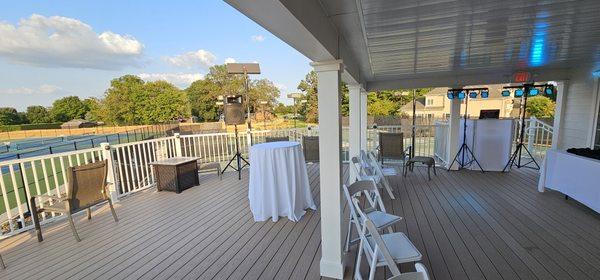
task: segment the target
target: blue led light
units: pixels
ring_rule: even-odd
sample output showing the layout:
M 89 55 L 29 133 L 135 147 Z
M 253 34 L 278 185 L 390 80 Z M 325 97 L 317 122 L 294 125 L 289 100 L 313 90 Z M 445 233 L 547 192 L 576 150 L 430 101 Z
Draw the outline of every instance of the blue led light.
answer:
M 476 96 L 478 95 L 476 91 L 472 91 L 470 92 L 469 93 L 469 97 L 473 99 L 478 97 Z
M 522 97 L 524 92 L 523 89 L 516 89 L 514 93 L 514 96 L 517 97 Z
M 447 94 L 447 98 L 452 100 L 453 98 L 454 100 L 454 92 L 452 91 L 448 91 Z
M 489 90 L 482 90 L 480 94 L 482 98 L 488 98 L 489 96 Z
M 462 91 L 458 92 L 457 98 L 462 100 L 463 99 L 466 97 L 466 91 L 464 90 L 460 90 Z
M 554 93 L 554 87 L 552 86 L 548 86 L 544 89 L 544 93 L 547 95 L 553 95 Z
M 531 88 L 529 92 L 529 96 L 535 96 L 539 94 L 539 89 L 535 88 Z
M 506 89 L 502 91 L 501 94 L 503 97 L 509 97 L 511 93 L 510 90 Z
M 537 13 L 536 17 L 536 21 L 534 25 L 533 35 L 531 39 L 530 56 L 530 66 L 536 67 L 544 65 L 546 62 L 546 58 L 547 36 L 549 24 L 546 20 L 550 15 L 546 12 L 542 11 Z

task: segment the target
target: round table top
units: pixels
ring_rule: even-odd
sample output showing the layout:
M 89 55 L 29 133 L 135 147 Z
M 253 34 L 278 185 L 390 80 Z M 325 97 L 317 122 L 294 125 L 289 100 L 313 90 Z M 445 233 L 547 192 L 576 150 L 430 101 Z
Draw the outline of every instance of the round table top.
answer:
M 266 143 L 256 144 L 251 147 L 251 149 L 255 149 L 266 150 L 284 148 L 290 148 L 295 147 L 300 145 L 300 143 L 299 142 L 289 141 L 277 141 L 275 142 L 270 142 Z

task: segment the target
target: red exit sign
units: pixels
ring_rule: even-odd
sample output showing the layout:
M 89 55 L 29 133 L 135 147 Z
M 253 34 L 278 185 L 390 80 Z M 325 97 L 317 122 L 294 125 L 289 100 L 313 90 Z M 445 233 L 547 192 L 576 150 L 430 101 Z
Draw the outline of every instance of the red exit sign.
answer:
M 530 72 L 522 71 L 518 71 L 513 74 L 513 82 L 516 83 L 522 83 L 529 82 L 531 78 L 531 74 Z

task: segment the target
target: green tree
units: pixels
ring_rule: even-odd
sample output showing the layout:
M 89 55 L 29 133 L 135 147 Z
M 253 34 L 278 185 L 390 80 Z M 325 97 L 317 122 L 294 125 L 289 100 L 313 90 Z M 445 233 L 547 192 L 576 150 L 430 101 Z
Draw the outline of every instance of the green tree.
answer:
M 555 102 L 548 98 L 544 96 L 536 96 L 528 98 L 527 103 L 527 114 L 530 116 L 534 116 L 537 118 L 553 118 L 554 116 Z
M 316 72 L 312 71 L 311 70 L 299 84 L 297 88 L 305 94 L 307 102 L 305 107 L 300 110 L 300 114 L 302 114 L 308 123 L 314 123 L 318 122 L 318 106 L 317 77 Z
M 54 101 L 51 109 L 50 114 L 53 120 L 59 122 L 65 122 L 74 119 L 83 119 L 88 111 L 88 109 L 82 101 L 76 96 L 68 96 Z
M 83 103 L 86 107 L 88 111 L 85 116 L 85 119 L 91 121 L 100 121 L 101 119 L 101 102 L 102 101 L 97 98 L 91 97 L 92 98 L 87 98 L 83 100 Z
M 27 107 L 26 112 L 26 116 L 30 123 L 35 124 L 44 123 L 48 123 L 52 121 L 52 120 L 47 109 L 43 106 L 37 105 L 33 105 L 35 106 L 31 106 Z
M 0 125 L 10 125 L 19 124 L 21 123 L 21 119 L 16 109 L 11 107 L 0 107 Z
M 203 79 L 194 82 L 185 90 L 189 99 L 189 103 L 191 108 L 191 114 L 198 117 L 200 121 L 214 121 L 218 120 L 218 112 L 219 108 L 216 104 L 217 98 L 217 92 L 216 85 L 211 81 L 207 79 Z
M 293 105 L 286 106 L 286 105 L 282 103 L 278 103 L 276 107 L 274 109 L 274 113 L 278 116 L 280 117 L 289 114 L 293 114 Z
M 130 74 L 111 80 L 111 87 L 106 91 L 104 99 L 99 103 L 98 116 L 107 123 L 116 124 L 151 124 L 165 122 L 182 118 L 190 117 L 189 102 L 186 92 L 165 81 L 145 82 L 136 76 Z

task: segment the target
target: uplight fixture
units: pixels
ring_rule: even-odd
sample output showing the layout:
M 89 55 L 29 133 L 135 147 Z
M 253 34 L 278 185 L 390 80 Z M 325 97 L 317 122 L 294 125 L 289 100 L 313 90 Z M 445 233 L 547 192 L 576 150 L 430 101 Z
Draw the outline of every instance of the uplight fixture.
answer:
M 465 98 L 466 96 L 466 91 L 464 90 L 462 90 L 458 92 L 457 97 L 457 98 L 461 100 Z
M 511 92 L 509 91 L 511 90 L 505 89 L 501 92 L 501 95 L 504 97 L 510 97 Z
M 523 89 L 521 88 L 517 89 L 514 92 L 514 96 L 517 97 L 522 97 L 524 93 Z
M 478 97 L 476 96 L 478 95 L 476 91 L 472 91 L 469 93 L 469 97 L 473 99 Z
M 450 90 L 447 92 L 447 98 L 451 100 L 454 99 L 455 95 L 454 97 L 454 91 Z
M 488 98 L 489 96 L 489 90 L 482 90 L 480 93 L 481 97 L 484 98 Z
M 539 94 L 539 89 L 535 88 L 531 88 L 529 91 L 529 96 L 535 96 Z
M 553 95 L 554 93 L 554 86 L 550 85 L 544 88 L 544 94 L 549 95 Z

